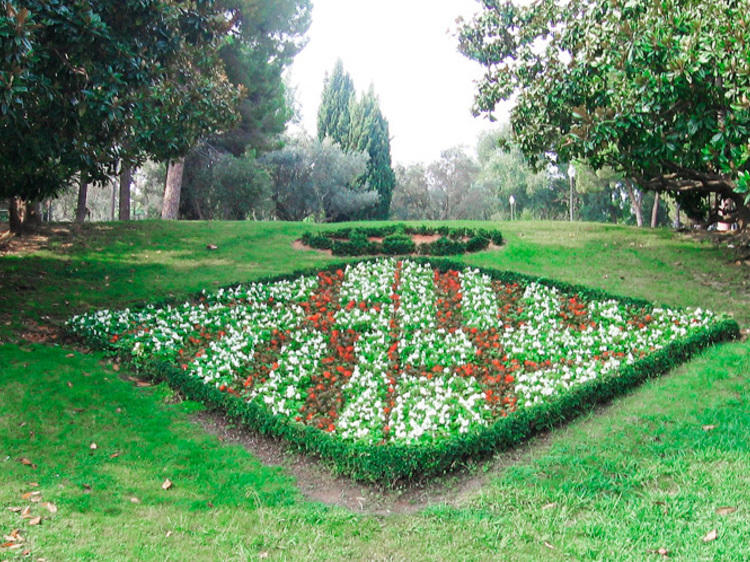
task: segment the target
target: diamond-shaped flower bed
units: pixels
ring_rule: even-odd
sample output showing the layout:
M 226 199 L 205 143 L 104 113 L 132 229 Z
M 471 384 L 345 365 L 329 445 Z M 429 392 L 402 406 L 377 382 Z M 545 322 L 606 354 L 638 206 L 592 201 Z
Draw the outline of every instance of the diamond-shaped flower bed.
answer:
M 102 310 L 70 319 L 68 329 L 96 345 L 119 354 L 147 373 L 166 378 L 193 398 L 221 408 L 259 430 L 286 438 L 289 442 L 331 460 L 338 469 L 359 478 L 389 481 L 442 471 L 469 455 L 480 455 L 521 440 L 536 429 L 549 426 L 679 362 L 705 344 L 737 335 L 737 323 L 700 309 L 676 310 L 510 273 L 483 271 L 438 261 L 381 259 L 350 264 L 283 280 L 253 283 L 201 294 L 189 303 L 116 311 Z

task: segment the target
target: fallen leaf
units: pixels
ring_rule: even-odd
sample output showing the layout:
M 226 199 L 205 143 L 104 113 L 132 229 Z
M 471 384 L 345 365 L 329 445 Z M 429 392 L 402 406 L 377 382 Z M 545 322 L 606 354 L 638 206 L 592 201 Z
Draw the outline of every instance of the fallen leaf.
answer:
M 172 531 L 170 530 L 169 532 L 168 530 L 165 536 L 166 537 L 170 537 L 172 535 Z
M 541 507 L 542 510 L 547 510 L 552 508 L 556 506 L 556 503 L 548 503 Z
M 112 365 L 112 369 L 115 371 L 119 371 L 120 367 L 121 366 L 117 363 L 115 363 Z
M 67 383 L 66 383 L 69 388 L 73 388 L 73 383 L 71 381 L 67 381 Z
M 96 443 L 94 442 L 92 442 L 89 447 L 92 450 L 96 450 L 98 448 Z
M 163 490 L 167 490 L 171 488 L 173 485 L 173 483 L 167 478 L 162 484 L 161 486 Z
M 709 531 L 702 539 L 704 543 L 710 542 L 716 539 L 718 535 L 718 534 L 716 529 Z
M 148 387 L 152 386 L 151 383 L 150 383 L 146 381 L 139 381 L 135 383 L 137 387 Z
M 115 412 L 117 413 L 121 413 L 122 411 L 123 410 L 119 407 L 117 408 L 116 408 Z
M 738 508 L 731 506 L 723 506 L 716 509 L 716 513 L 719 515 L 727 515 L 733 513 L 738 510 L 736 509 Z
M 22 495 L 22 499 L 27 500 L 32 500 L 33 502 L 33 498 L 37 496 L 41 496 L 41 492 L 39 491 L 31 491 L 27 492 Z
M 7 507 L 7 510 L 17 513 L 21 512 L 24 509 L 21 507 Z
M 92 490 L 92 486 L 89 484 L 84 483 L 83 485 L 82 483 L 82 488 L 84 489 L 84 493 L 88 493 Z
M 53 503 L 49 502 L 45 502 L 39 505 L 46 508 L 51 514 L 55 514 L 58 510 L 57 506 Z
M 269 554 L 268 552 L 264 551 L 259 553 L 259 558 L 263 559 L 268 558 Z
M 40 515 L 29 520 L 29 525 L 33 525 L 32 526 L 41 524 L 42 519 Z
M 81 413 L 85 411 L 85 408 L 74 408 L 73 412 L 74 411 L 76 413 Z
M 33 470 L 34 469 L 38 466 L 29 459 L 25 457 L 23 457 L 19 459 L 20 463 L 26 466 L 30 466 Z
M 549 542 L 545 541 L 544 544 L 547 548 L 554 550 L 555 550 L 555 547 L 551 544 Z
M 72 358 L 75 357 L 75 354 L 73 353 L 69 353 L 64 357 L 68 358 Z
M 140 502 L 139 498 L 138 498 L 134 496 L 130 498 L 130 502 L 135 504 L 139 504 Z
M 717 427 L 718 426 L 713 424 L 711 425 L 703 425 L 702 428 L 705 432 L 711 431 Z
M 27 485 L 31 487 L 39 487 L 39 486 L 38 482 L 29 482 L 25 485 Z
M 27 425 L 27 422 L 24 421 L 19 424 L 19 428 L 20 426 L 21 428 Z
M 27 519 L 32 517 L 31 513 L 31 508 L 30 506 L 26 506 L 21 512 L 21 516 L 23 519 Z
M 208 244 L 206 247 L 206 249 L 211 250 L 217 250 L 218 248 L 218 246 L 214 244 Z
M 116 453 L 112 453 L 109 457 L 111 459 L 117 458 L 117 457 L 121 456 L 122 453 L 120 452 L 114 452 Z

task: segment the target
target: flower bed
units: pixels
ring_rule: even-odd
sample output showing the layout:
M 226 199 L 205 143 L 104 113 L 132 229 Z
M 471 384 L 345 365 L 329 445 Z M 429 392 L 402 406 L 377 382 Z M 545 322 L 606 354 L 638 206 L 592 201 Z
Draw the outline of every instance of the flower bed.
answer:
M 312 248 L 330 250 L 334 255 L 345 256 L 417 254 L 439 256 L 455 255 L 480 251 L 488 248 L 491 243 L 500 246 L 503 242 L 502 234 L 496 230 L 463 228 L 420 226 L 409 226 L 401 224 L 378 227 L 345 228 L 317 233 L 305 233 L 301 239 L 302 243 Z M 435 240 L 418 244 L 412 238 L 416 236 L 436 236 Z
M 71 332 L 126 359 L 145 372 L 166 378 L 190 397 L 222 409 L 258 429 L 331 460 L 338 469 L 358 478 L 387 481 L 444 471 L 463 458 L 482 454 L 521 440 L 540 427 L 549 427 L 600 400 L 609 398 L 650 375 L 661 373 L 706 344 L 737 335 L 737 323 L 703 310 L 677 310 L 505 272 L 485 271 L 444 262 L 385 258 L 338 266 L 322 271 L 202 293 L 190 302 L 116 311 L 102 310 L 72 318 L 67 324 Z

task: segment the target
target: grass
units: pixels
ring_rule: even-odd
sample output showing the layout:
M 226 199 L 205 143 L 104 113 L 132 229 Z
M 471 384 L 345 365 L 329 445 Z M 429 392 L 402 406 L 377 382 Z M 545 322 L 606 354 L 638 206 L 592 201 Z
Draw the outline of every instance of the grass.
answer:
M 204 288 L 279 273 L 328 261 L 325 255 L 293 251 L 290 242 L 311 226 L 286 223 L 146 223 L 90 225 L 78 234 L 53 236 L 48 246 L 25 255 L 0 257 L 0 385 L 0 532 L 5 536 L 17 527 L 28 545 L 16 551 L 0 549 L 0 560 L 19 558 L 27 547 L 33 559 L 145 560 L 364 559 L 537 559 L 627 560 L 660 559 L 657 549 L 666 547 L 672 559 L 750 560 L 747 538 L 750 500 L 750 348 L 746 342 L 716 346 L 675 371 L 515 451 L 501 453 L 475 470 L 481 485 L 464 493 L 454 505 L 437 504 L 415 514 L 363 515 L 306 501 L 283 469 L 263 466 L 250 453 L 206 435 L 189 417 L 199 406 L 188 402 L 176 404 L 163 386 L 141 388 L 122 380 L 101 354 L 84 355 L 59 346 L 30 344 L 18 337 L 40 325 L 58 325 L 70 314 L 93 307 L 121 306 L 170 294 L 181 296 Z M 749 269 L 727 265 L 731 255 L 709 244 L 699 244 L 668 232 L 589 224 L 513 223 L 498 225 L 509 243 L 501 250 L 463 257 L 466 263 L 543 275 L 672 305 L 702 306 L 733 314 L 744 328 L 750 323 Z M 29 506 L 44 519 L 35 527 L 5 507 Z M 20 497 L 33 489 L 59 508 L 55 514 Z M 716 528 L 717 539 L 706 543 L 701 538 Z M 721 516 L 716 509 L 731 505 L 736 511 Z M 167 477 L 175 484 L 167 491 L 160 487 Z M 17 462 L 25 456 L 36 468 Z M 210 242 L 220 247 L 212 252 L 205 249 Z

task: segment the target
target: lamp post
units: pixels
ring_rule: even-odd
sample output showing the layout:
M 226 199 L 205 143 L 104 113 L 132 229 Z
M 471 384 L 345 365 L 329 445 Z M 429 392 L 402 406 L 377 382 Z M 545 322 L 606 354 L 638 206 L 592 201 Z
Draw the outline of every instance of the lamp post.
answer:
M 514 220 L 514 213 L 515 199 L 514 195 L 511 194 L 509 198 L 511 220 Z
M 569 178 L 570 182 L 569 197 L 569 212 L 570 222 L 573 222 L 574 218 L 574 180 L 576 171 L 572 163 L 570 163 L 567 171 Z

